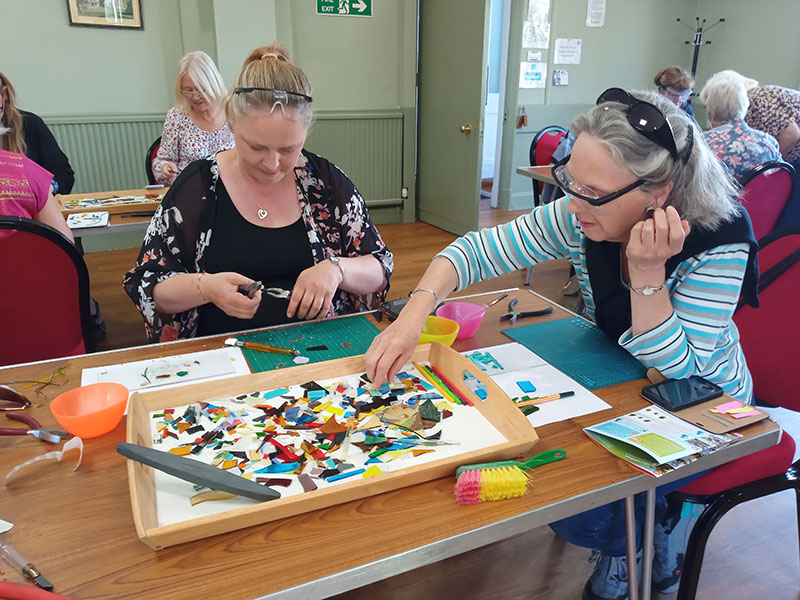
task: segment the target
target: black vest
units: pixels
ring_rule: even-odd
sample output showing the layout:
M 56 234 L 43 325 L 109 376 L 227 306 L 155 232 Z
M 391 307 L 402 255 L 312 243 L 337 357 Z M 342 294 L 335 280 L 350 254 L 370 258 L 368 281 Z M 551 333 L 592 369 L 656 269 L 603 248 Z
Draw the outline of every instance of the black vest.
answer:
M 616 242 L 595 242 L 586 238 L 586 263 L 595 306 L 595 320 L 598 327 L 615 340 L 631 326 L 630 292 L 623 286 L 620 273 L 620 252 L 621 244 Z M 666 261 L 665 270 L 668 279 L 680 263 L 700 253 L 721 245 L 745 242 L 750 245 L 749 257 L 741 292 L 741 301 L 758 308 L 758 270 L 757 257 L 758 245 L 754 237 L 750 220 L 745 210 L 741 209 L 739 214 L 733 221 L 722 224 L 715 232 L 694 226 L 686 239 L 681 252 Z

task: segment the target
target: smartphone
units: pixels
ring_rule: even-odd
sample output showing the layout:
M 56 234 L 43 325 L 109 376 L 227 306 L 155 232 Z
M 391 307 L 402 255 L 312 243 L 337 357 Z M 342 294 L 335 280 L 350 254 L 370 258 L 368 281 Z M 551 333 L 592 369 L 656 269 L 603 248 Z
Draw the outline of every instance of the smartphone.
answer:
M 401 310 L 407 304 L 408 300 L 407 298 L 401 298 L 387 302 L 382 302 L 379 306 L 382 313 L 387 316 L 388 319 L 393 321 L 398 317 Z
M 673 412 L 722 396 L 724 392 L 721 387 L 698 376 L 693 376 L 687 379 L 669 379 L 657 384 L 647 386 L 642 389 L 642 396 L 655 404 Z

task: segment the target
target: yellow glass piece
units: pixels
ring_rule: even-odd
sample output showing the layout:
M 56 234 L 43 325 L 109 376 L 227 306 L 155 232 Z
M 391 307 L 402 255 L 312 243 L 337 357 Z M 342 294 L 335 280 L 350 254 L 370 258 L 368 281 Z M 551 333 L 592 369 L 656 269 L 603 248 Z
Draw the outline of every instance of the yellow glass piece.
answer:
M 222 462 L 221 468 L 226 470 L 238 465 L 238 460 L 234 459 L 230 460 L 226 460 Z
M 191 451 L 191 445 L 187 445 L 185 446 L 181 446 L 170 449 L 168 452 L 172 454 L 180 456 L 184 456 L 189 455 Z
M 341 416 L 345 413 L 343 409 L 339 407 L 332 406 L 328 408 L 327 407 L 326 412 L 327 412 L 335 414 L 339 416 Z
M 377 475 L 382 474 L 382 472 L 377 465 L 372 465 L 362 474 L 362 478 L 368 478 L 373 477 Z
M 313 411 L 318 413 L 321 412 L 331 405 L 331 404 L 330 400 L 314 408 Z
M 208 501 L 219 501 L 232 499 L 237 497 L 237 495 L 217 490 L 207 490 L 191 497 L 190 500 L 192 506 Z

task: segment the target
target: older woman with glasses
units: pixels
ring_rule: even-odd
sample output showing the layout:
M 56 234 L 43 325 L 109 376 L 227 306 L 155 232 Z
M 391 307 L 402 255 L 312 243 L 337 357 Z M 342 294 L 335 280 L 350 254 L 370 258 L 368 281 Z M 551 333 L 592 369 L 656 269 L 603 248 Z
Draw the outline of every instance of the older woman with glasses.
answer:
M 367 305 L 360 297 L 375 293 L 378 299 L 385 297 L 393 267 L 392 256 L 371 221 L 364 200 L 348 177 L 332 163 L 303 149 L 312 117 L 311 85 L 303 71 L 290 62 L 285 49 L 275 45 L 255 49 L 247 59 L 226 102 L 226 111 L 236 142 L 235 147 L 189 165 L 176 180 L 151 221 L 136 265 L 124 278 L 124 287 L 142 314 L 151 341 L 227 332 L 356 311 Z
M 753 400 L 752 383 L 732 317 L 740 296 L 757 305 L 755 256 L 757 249 L 747 215 L 736 202 L 733 182 L 685 113 L 661 96 L 648 92 L 631 94 L 616 87 L 601 94 L 595 107 L 576 118 L 569 128 L 576 138 L 571 155 L 553 167 L 553 176 L 567 196 L 541 206 L 507 224 L 467 234 L 437 255 L 397 320 L 375 339 L 366 356 L 367 374 L 376 384 L 392 377 L 410 357 L 427 314 L 447 295 L 472 283 L 551 259 L 567 258 L 575 269 L 589 318 L 645 366 L 658 368 L 666 377 L 681 379 L 698 374 L 718 384 L 731 396 L 749 404 Z M 553 528 L 571 542 L 600 550 L 597 568 L 584 588 L 584 598 L 627 598 L 624 509 L 620 501 L 554 524 Z M 664 495 L 686 484 L 685 480 L 657 488 L 656 555 L 652 579 L 659 592 L 677 590 L 689 519 L 680 519 L 679 505 L 674 511 Z
M 223 105 L 227 92 L 224 82 L 214 62 L 204 51 L 193 51 L 183 56 L 178 63 L 175 92 L 176 105 L 168 111 L 163 128 L 160 145 L 152 166 L 156 180 L 162 184 L 171 184 L 182 170 L 191 162 L 234 147 L 234 137 L 228 125 Z

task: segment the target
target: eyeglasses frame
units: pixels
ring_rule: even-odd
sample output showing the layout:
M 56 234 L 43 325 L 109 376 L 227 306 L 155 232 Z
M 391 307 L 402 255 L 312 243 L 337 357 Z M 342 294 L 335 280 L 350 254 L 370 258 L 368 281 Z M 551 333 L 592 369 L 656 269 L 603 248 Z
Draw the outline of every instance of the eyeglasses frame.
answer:
M 601 206 L 624 195 L 645 184 L 645 180 L 639 179 L 625 187 L 613 193 L 602 196 L 597 198 L 593 198 L 570 190 L 567 182 L 557 175 L 560 171 L 561 167 L 565 168 L 571 157 L 571 153 L 553 165 L 551 169 L 551 174 L 556 184 L 563 192 L 569 196 L 580 198 L 593 206 Z

